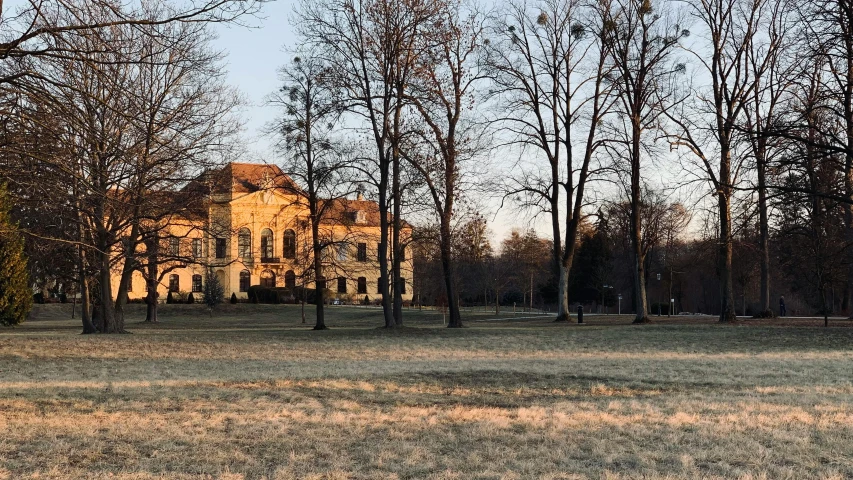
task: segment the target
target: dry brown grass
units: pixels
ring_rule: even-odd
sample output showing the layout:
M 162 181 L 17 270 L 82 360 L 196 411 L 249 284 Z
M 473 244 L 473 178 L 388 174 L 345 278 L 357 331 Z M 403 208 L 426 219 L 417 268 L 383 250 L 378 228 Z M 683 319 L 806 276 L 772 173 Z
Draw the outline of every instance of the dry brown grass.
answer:
M 441 316 L 431 312 L 407 311 L 409 327 L 396 331 L 382 331 L 377 310 L 344 307 L 330 310 L 330 331 L 314 332 L 301 325 L 297 306 L 228 306 L 210 319 L 199 306 L 168 306 L 161 325 L 136 324 L 142 312 L 134 306 L 130 326 L 133 336 L 82 336 L 59 306 L 40 307 L 34 320 L 19 328 L 0 330 L 0 478 L 226 479 L 615 479 L 638 478 L 839 479 L 853 477 L 853 328 L 818 328 L 818 320 L 722 326 L 705 319 L 675 319 L 645 326 L 631 326 L 627 317 L 589 318 L 590 326 L 560 325 L 541 319 L 491 321 L 495 315 L 468 313 L 468 329 L 441 329 Z

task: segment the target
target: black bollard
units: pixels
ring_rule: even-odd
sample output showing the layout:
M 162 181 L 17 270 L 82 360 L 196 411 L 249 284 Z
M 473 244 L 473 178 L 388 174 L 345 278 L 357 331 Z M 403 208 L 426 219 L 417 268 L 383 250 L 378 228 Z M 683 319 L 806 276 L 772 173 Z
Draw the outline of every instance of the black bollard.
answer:
M 579 304 L 577 308 L 578 325 L 579 324 L 583 324 L 583 305 Z

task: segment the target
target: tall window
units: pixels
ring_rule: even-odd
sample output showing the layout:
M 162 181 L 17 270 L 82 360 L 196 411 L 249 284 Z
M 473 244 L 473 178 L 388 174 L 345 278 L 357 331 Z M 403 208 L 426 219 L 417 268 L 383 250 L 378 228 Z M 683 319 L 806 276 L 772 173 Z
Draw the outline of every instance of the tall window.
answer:
M 251 280 L 251 276 L 249 270 L 244 270 L 239 273 L 239 292 L 247 292 L 250 286 Z
M 401 246 L 400 251 L 400 260 L 401 262 L 406 260 L 406 250 L 405 246 Z
M 276 281 L 275 274 L 270 270 L 263 270 L 260 276 L 261 285 L 265 287 L 272 288 L 276 286 Z
M 401 277 L 400 280 L 400 293 L 402 294 L 406 294 L 406 279 Z
M 366 262 L 367 260 L 367 244 L 365 243 L 358 243 L 357 248 L 357 261 L 362 262 Z
M 133 290 L 133 275 L 131 274 L 128 278 L 126 287 L 127 292 L 132 292 Z
M 265 259 L 270 259 L 274 257 L 274 253 L 273 242 L 274 241 L 273 232 L 269 229 L 264 229 L 261 233 L 261 257 Z
M 202 292 L 203 290 L 202 280 L 202 276 L 199 274 L 194 274 L 192 277 L 192 291 L 195 292 Z
M 381 294 L 382 292 L 382 281 L 381 277 L 377 279 L 377 294 Z
M 170 237 L 169 240 L 169 254 L 172 256 L 178 256 L 180 253 L 180 239 L 176 237 Z
M 282 256 L 285 258 L 289 258 L 291 259 L 296 257 L 296 234 L 293 230 L 289 229 L 284 232 L 283 239 L 283 245 Z
M 195 238 L 193 239 L 192 240 L 192 250 L 194 258 L 198 258 L 202 257 L 202 239 L 200 238 Z
M 296 277 L 294 271 L 290 270 L 288 270 L 285 274 L 285 287 L 288 288 L 294 288 L 296 285 Z
M 175 274 L 171 274 L 169 277 L 169 291 L 172 292 L 180 292 L 179 275 Z
M 367 292 L 367 284 L 366 277 L 358 277 L 357 282 L 357 292 L 360 294 L 366 294 Z
M 215 255 L 217 259 L 222 259 L 226 258 L 226 238 L 215 238 Z
M 347 293 L 347 282 L 345 277 L 340 277 L 338 278 L 337 287 L 337 292 L 340 293 Z
M 241 228 L 238 233 L 238 258 L 249 258 L 252 256 L 251 249 L 251 235 L 250 231 L 246 228 Z

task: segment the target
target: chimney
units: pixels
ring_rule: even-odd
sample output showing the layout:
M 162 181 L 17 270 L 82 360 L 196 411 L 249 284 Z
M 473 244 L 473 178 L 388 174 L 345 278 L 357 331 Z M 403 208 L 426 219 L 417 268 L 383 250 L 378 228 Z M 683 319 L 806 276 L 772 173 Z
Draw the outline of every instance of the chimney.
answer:
M 359 201 L 363 201 L 364 199 L 364 198 L 363 194 L 361 190 L 358 190 L 357 193 L 356 200 Z

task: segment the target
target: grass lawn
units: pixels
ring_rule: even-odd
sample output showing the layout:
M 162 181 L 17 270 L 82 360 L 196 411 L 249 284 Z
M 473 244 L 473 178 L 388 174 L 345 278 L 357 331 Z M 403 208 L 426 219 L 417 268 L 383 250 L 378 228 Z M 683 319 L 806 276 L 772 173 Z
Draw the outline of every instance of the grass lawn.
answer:
M 383 330 L 378 309 L 339 306 L 328 309 L 328 331 L 315 332 L 301 323 L 299 306 L 226 305 L 211 318 L 200 305 L 163 306 L 160 325 L 143 325 L 141 305 L 132 306 L 127 326 L 133 335 L 81 336 L 78 321 L 68 319 L 68 306 L 37 306 L 34 319 L 20 327 L 0 329 L 0 479 L 36 478 L 197 479 L 617 479 L 628 478 L 853 479 L 853 329 L 848 321 L 837 320 L 826 330 L 819 319 L 718 325 L 710 318 L 664 318 L 652 325 L 632 326 L 628 316 L 587 317 L 588 325 L 554 324 L 545 318 L 466 312 L 466 329 L 446 329 L 436 312 L 406 311 L 407 327 L 394 331 Z

